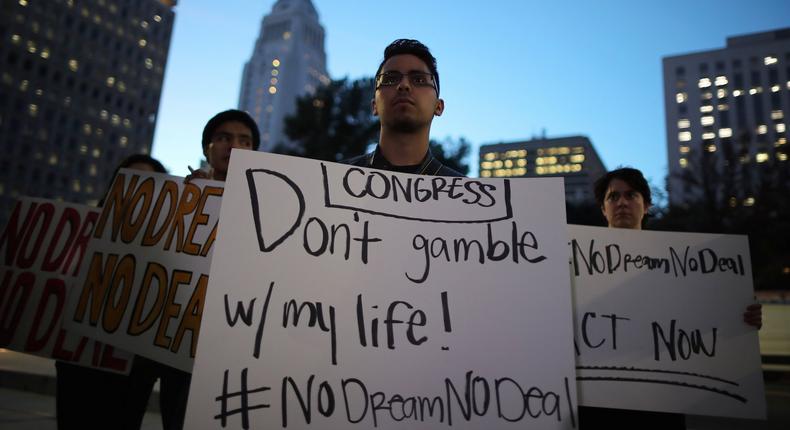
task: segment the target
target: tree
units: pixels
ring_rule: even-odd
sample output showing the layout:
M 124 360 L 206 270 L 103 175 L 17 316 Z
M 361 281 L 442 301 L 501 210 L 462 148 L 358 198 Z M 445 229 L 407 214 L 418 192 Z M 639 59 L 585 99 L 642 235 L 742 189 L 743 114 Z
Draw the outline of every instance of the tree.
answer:
M 447 138 L 441 142 L 431 139 L 429 145 L 432 155 L 445 165 L 466 176 L 469 171 L 469 166 L 466 161 L 470 151 L 470 144 L 465 138 L 461 137 L 457 141 Z
M 285 133 L 291 140 L 300 143 L 296 149 L 280 144 L 272 152 L 300 156 L 327 161 L 340 161 L 364 153 L 369 145 L 374 142 L 379 128 L 379 121 L 372 114 L 370 104 L 374 90 L 373 81 L 368 78 L 349 82 L 347 79 L 333 80 L 328 85 L 320 87 L 314 95 L 306 95 L 298 99 L 295 113 L 285 118 Z

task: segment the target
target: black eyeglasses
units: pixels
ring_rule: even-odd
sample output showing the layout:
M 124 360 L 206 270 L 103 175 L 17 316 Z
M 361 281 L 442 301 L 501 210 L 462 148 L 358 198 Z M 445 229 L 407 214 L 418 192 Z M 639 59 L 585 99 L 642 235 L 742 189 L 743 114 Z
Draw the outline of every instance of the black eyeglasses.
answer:
M 410 72 L 406 74 L 396 71 L 388 71 L 379 74 L 376 78 L 376 84 L 377 88 L 381 86 L 395 86 L 401 83 L 404 76 L 408 76 L 409 83 L 417 87 L 431 87 L 435 89 L 434 79 L 432 74 L 425 72 Z

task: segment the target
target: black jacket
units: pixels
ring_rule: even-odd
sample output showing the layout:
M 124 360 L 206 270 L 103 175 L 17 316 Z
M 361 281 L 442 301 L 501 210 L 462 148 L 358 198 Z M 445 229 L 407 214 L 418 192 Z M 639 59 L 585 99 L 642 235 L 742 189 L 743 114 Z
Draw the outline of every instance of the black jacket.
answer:
M 440 176 L 463 177 L 464 175 L 446 166 L 433 156 L 429 148 L 420 166 L 413 172 L 402 172 L 405 173 L 411 173 L 432 176 Z M 378 145 L 373 152 L 342 161 L 342 163 L 363 167 L 373 168 L 392 171 L 400 171 L 387 160 L 380 152 Z

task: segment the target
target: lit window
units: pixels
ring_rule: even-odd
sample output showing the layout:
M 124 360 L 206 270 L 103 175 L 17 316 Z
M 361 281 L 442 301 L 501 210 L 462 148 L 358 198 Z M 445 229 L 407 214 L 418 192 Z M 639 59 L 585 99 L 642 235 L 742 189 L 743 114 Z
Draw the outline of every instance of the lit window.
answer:
M 492 162 L 493 169 L 494 168 L 499 169 L 503 167 L 503 161 L 499 160 Z
M 72 184 L 72 188 L 74 192 L 80 192 L 81 189 L 80 182 L 78 179 L 74 179 Z
M 771 113 L 771 119 L 776 120 L 784 119 L 783 118 L 783 112 L 780 110 L 773 110 Z
M 711 80 L 708 78 L 701 78 L 698 83 L 698 87 L 701 88 L 706 88 L 711 86 Z
M 778 160 L 782 161 L 786 161 L 788 157 L 786 153 L 782 152 L 778 152 L 777 155 Z
M 90 177 L 91 176 L 96 176 L 97 174 L 97 168 L 95 164 L 91 164 L 89 170 Z
M 160 22 L 162 21 L 162 17 L 159 15 L 154 15 L 153 20 L 156 22 Z
M 77 60 L 75 59 L 71 59 L 68 61 L 69 69 L 74 72 L 75 72 L 78 70 L 79 66 L 79 64 Z
M 40 54 L 41 58 L 46 59 L 48 59 L 50 55 L 50 52 L 48 48 L 43 48 Z
M 771 87 L 771 91 L 774 92 L 779 92 L 780 90 L 780 86 L 778 85 L 774 85 Z
M 769 157 L 768 153 L 764 152 L 760 152 L 762 153 L 757 153 L 755 158 L 758 163 L 762 163 L 768 161 Z
M 749 90 L 749 94 L 751 95 L 755 95 L 759 93 L 762 93 L 762 87 L 754 87 Z
M 278 89 L 274 86 L 270 86 L 268 90 L 270 94 L 276 94 L 277 90 Z
M 272 70 L 271 73 L 272 76 L 278 76 L 279 72 L 279 71 L 275 69 L 276 70 Z
M 705 140 L 711 140 L 715 138 L 715 133 L 711 132 L 706 132 L 702 134 L 702 139 Z
M 99 158 L 101 154 L 101 150 L 98 148 L 94 148 L 92 151 L 92 156 L 95 158 Z
M 729 108 L 728 104 L 719 104 L 717 107 L 719 111 L 728 111 L 729 109 Z
M 706 150 L 711 153 L 716 151 L 717 149 L 717 147 L 713 144 L 711 144 L 706 146 Z
M 527 160 L 523 158 L 517 160 L 517 166 L 521 167 L 525 167 L 527 164 Z
M 722 86 L 727 85 L 728 81 L 726 77 L 724 76 L 717 76 L 715 79 L 715 85 L 718 86 Z
M 113 87 L 115 84 L 116 79 L 112 76 L 108 76 L 106 80 L 106 85 L 109 87 Z
M 775 144 L 775 146 L 781 146 L 786 144 L 786 138 L 784 137 L 780 137 Z
M 733 208 L 737 206 L 737 199 L 734 197 L 730 197 L 728 201 L 730 207 L 734 207 Z
M 701 125 L 705 126 L 709 126 L 714 124 L 715 120 L 713 116 L 702 116 L 700 120 Z
M 83 133 L 87 135 L 90 135 L 92 131 L 91 125 L 86 123 L 86 124 L 83 125 Z
M 492 167 L 492 163 L 488 161 L 483 161 L 481 164 L 481 168 L 484 169 L 491 169 Z
M 106 120 L 108 119 L 109 114 L 107 110 L 101 110 L 99 115 L 101 119 Z
M 481 177 L 482 177 L 486 178 L 491 176 L 491 172 L 487 170 L 481 172 Z
M 743 205 L 746 206 L 752 206 L 755 204 L 755 200 L 753 197 L 749 197 L 745 199 L 744 198 Z
M 119 140 L 119 146 L 122 147 L 126 147 L 128 144 L 128 138 L 125 136 L 121 136 Z
M 787 89 L 790 89 L 790 81 L 787 81 L 786 85 Z
M 272 62 L 272 66 L 277 67 L 279 67 L 281 63 L 280 64 L 280 60 L 275 58 Z
M 141 21 L 140 26 L 144 29 L 148 28 L 149 25 L 147 21 Z
M 278 79 L 274 77 L 270 79 L 271 86 L 272 85 L 276 85 L 278 83 Z
M 289 31 L 285 31 L 282 36 L 284 40 L 287 40 L 291 38 L 291 32 Z
M 682 103 L 686 101 L 687 99 L 687 95 L 685 92 L 681 92 L 676 94 L 676 99 L 677 103 Z
M 704 105 L 700 106 L 700 112 L 703 113 L 709 113 L 713 111 L 713 106 L 709 105 Z
M 151 69 L 153 68 L 153 62 L 151 58 L 146 58 L 144 62 L 145 63 L 145 67 L 150 70 Z
M 701 98 L 704 100 L 711 100 L 713 97 L 713 95 L 711 91 L 706 91 L 701 94 Z
M 772 56 L 767 56 L 765 57 L 764 58 L 764 65 L 770 65 L 775 64 L 779 61 L 778 60 L 776 57 Z
M 750 162 L 750 156 L 748 155 L 744 155 L 740 157 L 739 160 L 741 164 L 745 164 L 749 162 Z
M 786 127 L 784 123 L 777 123 L 775 126 L 776 132 L 779 133 L 784 133 L 786 129 Z
M 504 163 L 504 167 L 508 168 L 512 168 L 513 167 L 513 163 L 512 160 L 505 160 Z
M 733 92 L 733 96 L 736 97 L 738 97 L 742 95 L 744 93 L 740 90 L 734 90 Z
M 48 164 L 51 165 L 56 165 L 58 161 L 58 158 L 56 154 L 51 154 L 48 160 Z
M 17 34 L 13 34 L 11 37 L 11 39 L 14 44 L 18 44 L 21 40 L 21 36 Z M 790 83 L 790 82 L 788 83 L 789 85 Z
M 719 130 L 719 137 L 722 138 L 728 138 L 732 136 L 732 132 L 731 128 L 723 128 Z
M 23 80 L 20 84 L 19 88 L 21 91 L 25 91 L 27 90 L 29 85 L 29 81 L 27 80 Z
M 126 91 L 126 87 L 124 82 L 120 81 L 119 80 L 117 88 L 122 93 Z
M 681 168 L 686 168 L 688 164 L 688 160 L 685 158 L 680 158 L 679 160 L 679 164 Z
M 128 119 L 123 119 L 123 125 L 127 128 L 131 128 L 131 121 L 127 118 Z
M 765 125 L 759 125 L 756 130 L 758 134 L 766 134 L 767 132 L 767 126 Z
M 496 159 L 497 157 L 496 153 L 492 152 L 491 152 L 484 154 L 484 159 L 488 161 L 490 161 Z
M 144 39 L 140 39 L 138 42 L 138 46 L 142 48 L 146 46 L 147 45 L 147 41 Z
M 584 162 L 585 158 L 586 157 L 582 154 L 576 154 L 578 155 L 574 155 L 570 156 L 570 162 L 575 163 L 580 163 Z
M 691 132 L 687 131 L 683 131 L 683 132 L 678 133 L 678 137 L 679 141 L 684 142 L 690 141 L 692 138 Z
M 728 94 L 726 89 L 721 88 L 717 90 L 717 97 L 721 99 L 722 98 L 726 97 L 727 95 Z
M 679 147 L 679 151 L 681 154 L 685 154 L 689 153 L 690 149 L 690 147 L 689 146 L 682 145 Z
M 33 117 L 34 117 L 37 115 L 38 111 L 38 106 L 35 104 L 30 104 L 29 107 L 29 115 Z
M 28 41 L 27 44 L 27 51 L 30 53 L 36 53 L 37 49 L 35 43 L 32 41 Z
M 27 0 L 19 0 L 19 5 L 24 7 L 28 5 L 28 4 Z

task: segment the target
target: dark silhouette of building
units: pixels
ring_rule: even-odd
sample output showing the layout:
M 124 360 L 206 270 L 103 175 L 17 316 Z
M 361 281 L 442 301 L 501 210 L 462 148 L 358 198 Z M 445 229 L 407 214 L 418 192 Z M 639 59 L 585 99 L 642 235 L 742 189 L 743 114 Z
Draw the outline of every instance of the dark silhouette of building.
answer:
M 150 153 L 174 18 L 175 0 L 0 0 L 0 152 L 0 225 L 4 224 L 16 197 L 23 195 L 83 203 L 95 203 L 105 190 L 115 167 L 122 158 L 133 153 Z

